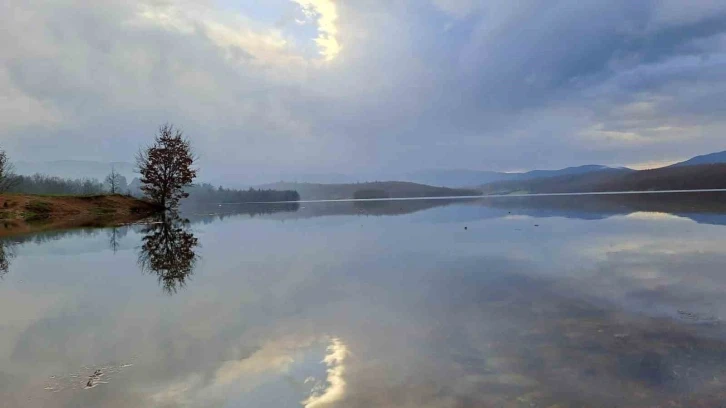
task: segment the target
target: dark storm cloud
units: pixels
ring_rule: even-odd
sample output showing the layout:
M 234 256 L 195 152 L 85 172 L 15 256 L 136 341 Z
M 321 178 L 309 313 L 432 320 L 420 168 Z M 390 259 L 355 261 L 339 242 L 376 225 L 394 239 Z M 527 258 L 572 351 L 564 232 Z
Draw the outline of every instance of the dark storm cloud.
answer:
M 467 18 L 453 23 L 473 26 L 467 41 L 449 45 L 459 47 L 457 76 L 448 83 L 453 89 L 433 106 L 422 129 L 436 129 L 440 135 L 455 134 L 462 137 L 462 141 L 480 149 L 470 154 L 506 167 L 525 168 L 534 165 L 545 166 L 567 162 L 571 164 L 597 159 L 610 163 L 646 161 L 661 157 L 674 158 L 686 153 L 675 148 L 668 140 L 685 134 L 650 139 L 643 137 L 639 144 L 626 139 L 614 146 L 604 138 L 594 142 L 607 144 L 602 155 L 591 151 L 592 145 L 582 133 L 592 126 L 610 127 L 609 118 L 614 110 L 621 110 L 629 104 L 661 101 L 652 113 L 652 127 L 663 127 L 697 105 L 701 113 L 691 118 L 690 131 L 715 116 L 725 102 L 717 97 L 726 67 L 722 58 L 724 21 L 722 10 L 710 10 L 702 16 L 683 20 L 662 17 L 662 3 L 630 2 L 543 2 L 531 1 L 497 5 L 493 2 L 482 3 L 480 8 L 473 5 Z M 704 135 L 697 140 L 681 139 L 678 144 L 688 143 L 691 149 L 717 149 L 717 135 Z M 686 98 L 681 93 L 704 81 L 713 87 Z M 627 125 L 622 132 L 647 133 L 648 128 Z M 531 123 L 542 124 L 533 129 Z M 667 145 L 666 151 L 656 151 Z
M 328 63 L 309 53 L 311 38 L 294 37 L 291 32 L 312 32 L 311 28 L 296 30 L 288 7 L 280 7 L 287 23 L 270 24 L 216 9 L 213 2 L 103 1 L 90 6 L 81 1 L 66 0 L 53 3 L 12 1 L 0 7 L 3 53 L 0 57 L 0 126 L 3 144 L 19 159 L 78 159 L 128 160 L 160 122 L 174 121 L 193 135 L 208 177 L 239 176 L 254 180 L 249 174 L 304 171 L 369 172 L 374 169 L 390 173 L 430 167 L 459 167 L 502 169 L 548 168 L 588 163 L 627 164 L 675 160 L 688 155 L 725 148 L 720 135 L 725 128 L 720 114 L 726 106 L 726 4 L 706 0 L 690 2 L 670 1 L 513 1 L 433 0 L 429 3 L 406 1 L 307 1 L 319 9 L 318 20 L 305 23 L 322 27 L 334 3 L 334 37 L 344 48 Z

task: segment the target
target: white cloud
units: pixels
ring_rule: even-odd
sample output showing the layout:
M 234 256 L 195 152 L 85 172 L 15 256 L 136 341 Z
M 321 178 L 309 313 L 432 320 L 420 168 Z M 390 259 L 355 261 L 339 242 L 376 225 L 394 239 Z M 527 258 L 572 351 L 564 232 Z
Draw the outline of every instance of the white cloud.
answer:
M 261 27 L 242 15 L 223 13 L 208 6 L 191 5 L 187 3 L 172 3 L 151 4 L 143 4 L 138 15 L 147 23 L 154 25 L 189 36 L 198 35 L 204 36 L 210 40 L 219 47 L 227 51 L 224 55 L 228 61 L 237 59 L 238 51 L 242 51 L 243 55 L 247 55 L 249 59 L 241 58 L 245 62 L 261 65 L 273 69 L 289 67 L 291 71 L 305 65 L 306 61 L 290 44 L 288 40 L 279 29 L 268 27 Z
M 435 8 L 412 0 L 386 1 L 285 0 L 255 15 L 253 6 L 223 8 L 217 1 L 163 0 L 105 0 L 90 8 L 84 0 L 43 2 L 12 0 L 0 4 L 0 44 L 0 132 L 3 145 L 11 147 L 16 160 L 93 159 L 128 161 L 161 122 L 173 121 L 193 138 L 203 160 L 204 177 L 238 183 L 272 181 L 262 173 L 386 171 L 394 176 L 423 167 L 466 167 L 496 170 L 537 167 L 551 168 L 590 163 L 615 164 L 663 161 L 718 149 L 726 123 L 722 116 L 726 46 L 724 29 L 711 21 L 722 12 L 721 2 L 697 1 L 678 19 L 676 3 L 543 1 L 433 0 Z
M 341 51 L 342 48 L 338 39 L 338 21 L 339 17 L 337 7 L 334 0 L 290 0 L 295 3 L 299 4 L 307 18 L 311 20 L 317 20 L 318 28 L 318 36 L 315 40 L 320 49 L 320 53 L 326 61 L 331 61 L 335 59 Z
M 339 402 L 344 398 L 347 385 L 344 377 L 346 372 L 345 362 L 349 355 L 348 347 L 339 339 L 335 338 L 331 340 L 331 344 L 328 348 L 328 353 L 323 361 L 328 366 L 327 375 L 327 382 L 328 386 L 320 392 L 314 392 L 308 399 L 303 402 L 304 408 L 319 408 L 328 407 Z
M 260 346 L 260 348 L 251 354 L 242 358 L 223 362 L 209 378 L 198 372 L 189 373 L 186 377 L 167 385 L 149 397 L 155 404 L 175 406 L 183 405 L 196 406 L 214 406 L 223 404 L 225 400 L 233 398 L 241 393 L 251 392 L 267 382 L 274 381 L 287 376 L 290 369 L 302 355 L 318 344 L 318 340 L 311 338 L 300 338 L 293 336 L 268 341 Z
M 244 359 L 226 362 L 217 371 L 215 375 L 215 386 L 225 386 L 236 382 L 245 377 L 258 375 L 267 372 L 285 372 L 295 360 L 293 356 L 295 348 L 300 348 L 299 344 L 295 344 L 293 349 L 288 345 L 277 343 L 272 343 L 266 345 L 262 348 Z

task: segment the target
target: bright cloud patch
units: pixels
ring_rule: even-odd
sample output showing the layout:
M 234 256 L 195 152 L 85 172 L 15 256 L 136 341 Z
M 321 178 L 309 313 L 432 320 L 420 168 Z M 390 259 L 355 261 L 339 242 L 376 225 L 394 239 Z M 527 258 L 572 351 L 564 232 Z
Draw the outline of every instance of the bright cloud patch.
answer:
M 333 0 L 290 0 L 299 4 L 306 17 L 310 20 L 317 20 L 318 28 L 318 36 L 315 40 L 320 49 L 320 53 L 326 61 L 332 61 L 340 52 L 342 48 L 337 39 L 338 31 L 337 23 L 338 17 L 337 8 Z
M 303 59 L 291 50 L 285 37 L 278 30 L 259 26 L 240 15 L 224 16 L 216 10 L 203 6 L 171 4 L 143 5 L 139 14 L 144 22 L 189 35 L 196 34 L 203 34 L 217 46 L 229 50 L 242 50 L 248 55 L 252 57 L 252 63 L 274 66 L 288 66 L 292 64 L 303 64 Z M 232 52 L 227 56 L 239 54 Z
M 253 56 L 258 63 L 269 63 L 277 65 L 302 62 L 302 57 L 295 52 L 288 42 L 288 38 L 279 29 L 257 24 L 241 15 L 225 15 L 207 6 L 178 2 L 141 4 L 139 14 L 145 22 L 160 26 L 166 29 L 188 34 L 200 33 L 205 35 L 217 45 L 224 48 L 239 48 Z M 324 61 L 333 61 L 342 50 L 338 40 L 338 10 L 333 0 L 290 0 L 299 6 L 305 18 L 297 22 L 303 24 L 307 23 L 316 24 L 318 33 L 315 42 Z
M 0 0 L 0 130 L 3 146 L 17 161 L 50 161 L 62 159 L 128 161 L 161 122 L 170 121 L 185 129 L 199 149 L 204 181 L 239 187 L 290 179 L 307 180 L 306 175 L 343 173 L 357 179 L 399 179 L 412 172 L 434 168 L 463 168 L 506 171 L 596 164 L 650 167 L 725 148 L 726 36 L 726 1 L 705 0 L 653 2 L 579 2 L 576 8 L 567 2 L 484 0 L 106 0 L 90 3 L 76 0 L 32 1 Z
M 347 347 L 340 339 L 332 339 L 331 344 L 328 348 L 328 353 L 323 361 L 328 366 L 327 375 L 327 379 L 328 387 L 321 391 L 314 390 L 312 394 L 307 400 L 303 402 L 305 408 L 315 408 L 326 407 L 341 400 L 345 394 L 346 384 L 344 377 L 345 371 L 345 367 L 344 363 L 349 354 Z

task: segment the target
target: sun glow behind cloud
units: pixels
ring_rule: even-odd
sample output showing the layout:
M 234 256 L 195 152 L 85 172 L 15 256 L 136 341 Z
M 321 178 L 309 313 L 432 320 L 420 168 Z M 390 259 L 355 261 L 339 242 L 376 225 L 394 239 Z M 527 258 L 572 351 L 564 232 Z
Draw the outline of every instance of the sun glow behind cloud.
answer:
M 201 33 L 219 47 L 225 49 L 239 49 L 251 56 L 254 63 L 266 65 L 284 66 L 306 64 L 301 50 L 295 49 L 295 41 L 285 30 L 278 27 L 267 26 L 254 21 L 241 14 L 222 13 L 212 7 L 180 1 L 173 1 L 166 3 L 141 3 L 138 15 L 140 19 L 132 24 L 150 24 L 186 35 Z M 306 20 L 296 20 L 301 24 L 311 23 L 317 26 L 317 36 L 314 40 L 317 45 L 322 60 L 328 62 L 334 60 L 342 49 L 337 39 L 338 31 L 337 23 L 338 17 L 337 6 L 330 0 L 289 0 L 299 6 Z
M 310 20 L 317 20 L 318 30 L 318 36 L 315 41 L 320 49 L 320 53 L 324 60 L 331 61 L 337 57 L 342 48 L 337 38 L 338 32 L 337 19 L 338 21 L 338 14 L 337 7 L 333 0 L 290 0 L 299 5 L 306 17 Z
M 726 2 L 694 0 L 685 11 L 677 0 L 658 2 L 585 2 L 582 7 L 553 9 L 543 2 L 491 0 L 359 1 L 319 0 L 105 0 L 88 7 L 85 1 L 69 0 L 38 2 L 10 0 L 0 2 L 3 48 L 0 69 L 0 127 L 4 146 L 16 160 L 54 161 L 61 155 L 70 159 L 128 160 L 160 119 L 172 121 L 196 136 L 207 181 L 238 187 L 271 182 L 294 175 L 304 181 L 307 174 L 338 174 L 343 165 L 353 178 L 400 178 L 431 167 L 506 171 L 596 164 L 645 168 L 723 149 L 726 29 L 713 22 L 726 13 Z M 561 32 L 581 33 L 575 47 L 561 47 Z M 114 134 L 94 131 L 113 120 Z M 66 141 L 60 150 L 54 147 L 59 139 Z

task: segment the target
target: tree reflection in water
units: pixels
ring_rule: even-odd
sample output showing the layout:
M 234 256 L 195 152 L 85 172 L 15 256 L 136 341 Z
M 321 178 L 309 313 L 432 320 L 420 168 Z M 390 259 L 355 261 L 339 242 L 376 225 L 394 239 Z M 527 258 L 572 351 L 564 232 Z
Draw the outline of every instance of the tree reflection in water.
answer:
M 15 243 L 7 240 L 0 240 L 0 279 L 2 279 L 9 271 L 12 258 L 14 258 L 15 254 Z
M 118 227 L 113 227 L 108 230 L 109 244 L 110 249 L 116 254 L 121 246 L 119 241 L 127 235 L 129 228 L 125 227 L 120 228 Z
M 142 231 L 145 235 L 142 240 L 143 244 L 140 250 L 138 261 L 143 272 L 157 275 L 159 282 L 166 293 L 173 294 L 186 285 L 186 281 L 192 274 L 198 259 L 195 249 L 199 245 L 198 240 L 189 229 L 189 221 L 181 218 L 176 213 L 170 213 L 162 216 L 155 222 L 144 227 Z

